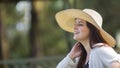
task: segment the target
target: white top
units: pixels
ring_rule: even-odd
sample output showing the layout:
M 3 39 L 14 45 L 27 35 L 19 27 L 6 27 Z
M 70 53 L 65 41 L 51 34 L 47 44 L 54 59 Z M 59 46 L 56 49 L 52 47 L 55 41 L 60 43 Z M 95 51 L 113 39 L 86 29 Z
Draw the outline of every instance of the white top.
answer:
M 91 50 L 89 61 L 89 68 L 110 68 L 111 63 L 114 62 L 119 62 L 120 64 L 120 54 L 117 54 L 112 47 L 108 46 L 99 46 L 101 47 L 96 47 Z M 77 58 L 74 60 L 73 60 L 69 57 L 69 53 L 61 62 L 60 61 L 56 68 L 76 68 L 77 64 L 79 59 Z

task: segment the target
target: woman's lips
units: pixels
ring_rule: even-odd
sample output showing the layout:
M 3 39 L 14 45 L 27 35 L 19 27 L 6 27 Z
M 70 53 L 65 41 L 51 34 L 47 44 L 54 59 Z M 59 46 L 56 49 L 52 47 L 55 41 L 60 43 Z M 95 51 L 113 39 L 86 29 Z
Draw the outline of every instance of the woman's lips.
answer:
M 81 32 L 74 32 L 74 34 L 79 34 Z

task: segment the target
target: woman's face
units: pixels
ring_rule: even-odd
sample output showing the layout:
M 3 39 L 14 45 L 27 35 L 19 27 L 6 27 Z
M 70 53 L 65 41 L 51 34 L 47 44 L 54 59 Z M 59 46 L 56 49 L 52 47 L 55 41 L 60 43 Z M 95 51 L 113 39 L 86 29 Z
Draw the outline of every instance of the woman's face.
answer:
M 88 29 L 86 21 L 79 18 L 75 18 L 74 30 L 74 34 L 73 39 L 78 40 L 78 41 L 85 40 L 89 38 L 89 27 Z

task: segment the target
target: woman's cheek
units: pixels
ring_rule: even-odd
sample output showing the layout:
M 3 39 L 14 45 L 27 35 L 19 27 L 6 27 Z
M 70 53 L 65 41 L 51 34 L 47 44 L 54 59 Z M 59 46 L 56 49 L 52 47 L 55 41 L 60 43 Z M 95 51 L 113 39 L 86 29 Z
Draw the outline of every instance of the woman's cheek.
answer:
M 81 38 L 83 38 L 83 39 L 88 37 L 89 33 L 89 31 L 87 30 L 82 30 L 81 28 L 80 36 L 81 34 Z

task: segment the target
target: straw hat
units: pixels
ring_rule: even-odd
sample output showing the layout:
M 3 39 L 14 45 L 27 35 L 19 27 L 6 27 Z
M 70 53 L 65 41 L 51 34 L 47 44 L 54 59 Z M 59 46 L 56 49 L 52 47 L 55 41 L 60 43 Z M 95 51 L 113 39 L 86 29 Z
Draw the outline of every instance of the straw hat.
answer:
M 97 28 L 100 32 L 100 33 L 109 46 L 114 46 L 116 43 L 115 39 L 102 28 L 102 22 L 103 24 L 102 16 L 97 12 L 95 10 L 89 9 L 79 10 L 81 9 L 65 9 L 67 10 L 63 10 L 57 13 L 56 13 L 55 17 L 58 24 L 62 29 L 66 31 L 71 32 L 73 33 L 74 31 L 74 26 L 75 18 L 79 18 L 89 22 L 90 23 Z

